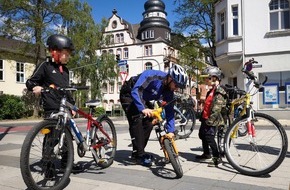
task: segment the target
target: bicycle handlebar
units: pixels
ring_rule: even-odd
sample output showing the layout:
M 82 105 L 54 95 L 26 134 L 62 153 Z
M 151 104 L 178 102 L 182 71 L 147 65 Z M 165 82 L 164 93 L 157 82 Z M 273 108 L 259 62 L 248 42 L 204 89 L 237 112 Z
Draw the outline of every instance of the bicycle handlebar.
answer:
M 80 86 L 64 87 L 59 87 L 53 84 L 49 85 L 49 87 L 44 88 L 43 87 L 42 92 L 48 92 L 52 89 L 60 91 L 72 91 L 83 90 L 87 90 L 90 88 L 87 86 Z

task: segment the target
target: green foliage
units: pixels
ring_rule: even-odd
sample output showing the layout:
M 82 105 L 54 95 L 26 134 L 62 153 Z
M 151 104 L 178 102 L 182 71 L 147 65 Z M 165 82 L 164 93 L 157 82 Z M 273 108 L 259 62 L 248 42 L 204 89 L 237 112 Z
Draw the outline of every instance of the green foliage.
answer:
M 8 95 L 4 94 L 5 95 L 0 95 L 0 119 L 18 119 L 23 117 L 25 113 L 25 110 L 24 103 L 22 102 L 20 97 L 12 95 Z
M 96 117 L 101 115 L 104 114 L 105 114 L 105 109 L 102 107 L 97 107 L 95 110 L 94 116 Z
M 28 117 L 32 116 L 35 117 L 40 117 L 42 109 L 41 105 L 40 104 L 40 96 L 36 97 L 31 91 L 29 91 L 25 88 L 22 93 L 24 95 L 21 98 L 25 106 L 25 116 Z
M 97 117 L 105 113 L 105 109 L 102 107 L 99 107 L 95 108 L 93 113 L 93 117 Z M 87 107 L 82 107 L 81 110 L 87 113 L 89 113 L 89 108 Z
M 175 22 L 174 25 L 178 33 L 187 33 L 191 36 L 193 36 L 197 39 L 200 39 L 201 43 L 206 43 L 209 48 L 203 48 L 202 51 L 213 59 L 214 63 L 212 64 L 216 65 L 215 60 L 215 22 L 215 16 L 214 5 L 218 0 L 174 0 L 174 3 L 178 5 L 174 12 L 180 17 L 179 21 Z
M 48 36 L 55 33 L 62 33 L 68 35 L 72 40 L 76 49 L 73 56 L 68 64 L 69 68 L 74 71 L 75 77 L 79 79 L 78 85 L 85 86 L 88 79 L 91 83 L 91 89 L 92 98 L 101 97 L 101 85 L 104 80 L 109 80 L 109 77 L 117 77 L 117 73 L 115 71 L 116 63 L 113 58 L 103 57 L 99 57 L 96 55 L 96 51 L 109 40 L 104 39 L 103 33 L 104 29 L 107 24 L 107 20 L 104 18 L 100 24 L 96 24 L 93 19 L 90 6 L 86 2 L 79 0 L 40 0 L 36 1 L 22 0 L 6 1 L 8 0 L 0 0 L 0 15 L 3 19 L 3 24 L 0 28 L 0 35 L 3 35 L 7 37 L 21 39 L 26 42 L 32 42 L 36 44 L 35 53 L 35 62 L 36 64 L 40 62 L 40 48 L 45 43 Z M 83 105 L 86 100 L 87 102 L 88 94 L 87 92 L 85 93 L 77 93 L 75 98 L 79 105 Z M 34 109 L 38 109 L 36 100 L 35 102 Z

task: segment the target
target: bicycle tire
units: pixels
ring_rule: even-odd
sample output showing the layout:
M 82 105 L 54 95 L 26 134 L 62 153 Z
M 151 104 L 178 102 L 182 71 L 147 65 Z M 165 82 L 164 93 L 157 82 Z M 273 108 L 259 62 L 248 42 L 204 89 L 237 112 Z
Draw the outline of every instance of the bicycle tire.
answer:
M 175 114 L 175 126 L 176 130 L 175 133 L 176 139 L 184 139 L 189 137 L 193 131 L 195 127 L 196 121 L 196 117 L 194 109 L 186 105 L 181 105 L 178 109 L 180 110 L 182 114 L 186 117 L 187 121 L 186 124 L 181 125 L 180 123 L 183 123 L 184 121 L 178 112 L 179 111 L 174 110 Z
M 65 126 L 65 134 L 64 145 L 58 155 L 55 151 L 56 147 L 59 142 L 60 132 L 56 128 L 57 124 L 57 120 L 44 120 L 32 128 L 28 133 L 24 141 L 21 149 L 20 160 L 20 166 L 22 177 L 25 183 L 29 189 L 42 190 L 46 189 L 55 190 L 64 189 L 69 183 L 69 178 L 73 164 L 73 160 L 74 152 L 73 146 L 72 137 L 68 129 Z
M 112 165 L 113 163 L 116 152 L 117 146 L 117 136 L 115 127 L 112 121 L 106 115 L 102 115 L 97 119 L 101 124 L 106 133 L 107 133 L 112 141 L 110 144 L 101 147 L 95 150 L 96 151 L 96 155 L 92 154 L 94 159 L 98 166 L 102 168 L 106 168 Z M 93 125 L 93 137 L 92 146 L 105 142 L 107 137 L 102 133 L 99 131 L 97 127 Z
M 286 155 L 288 147 L 288 141 L 286 133 L 283 127 L 277 120 L 270 116 L 262 113 L 255 113 L 253 122 L 255 127 L 256 137 L 256 143 L 251 143 L 248 141 L 249 137 L 248 135 L 244 136 L 239 136 L 238 132 L 234 133 L 235 128 L 239 126 L 240 123 L 248 121 L 246 116 L 236 119 L 232 124 L 227 132 L 225 136 L 225 149 L 226 157 L 231 166 L 239 172 L 245 175 L 254 176 L 260 176 L 265 175 L 273 171 L 280 166 Z
M 163 144 L 164 142 L 164 147 L 168 155 L 169 159 L 176 174 L 176 178 L 181 178 L 183 176 L 183 172 L 182 167 L 179 160 L 178 155 L 179 154 L 176 154 L 172 145 L 172 144 L 169 139 L 164 139 Z

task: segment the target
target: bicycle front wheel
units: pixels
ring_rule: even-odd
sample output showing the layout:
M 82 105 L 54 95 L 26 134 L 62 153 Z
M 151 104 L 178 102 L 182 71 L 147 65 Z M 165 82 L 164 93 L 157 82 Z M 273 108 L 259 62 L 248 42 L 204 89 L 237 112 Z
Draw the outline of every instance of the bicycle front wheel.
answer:
M 21 150 L 20 161 L 20 166 L 22 177 L 27 187 L 32 189 L 39 190 L 47 189 L 56 190 L 62 189 L 66 187 L 69 182 L 69 178 L 71 171 L 73 163 L 73 147 L 72 138 L 70 133 L 66 127 L 65 130 L 63 142 L 63 147 L 60 146 L 60 138 L 63 133 L 63 129 L 57 129 L 57 121 L 53 120 L 44 120 L 38 124 L 29 131 L 25 139 Z
M 179 109 L 179 110 L 174 109 L 175 113 L 175 125 L 176 131 L 175 133 L 176 139 L 183 139 L 188 138 L 193 131 L 196 123 L 196 117 L 194 109 L 190 107 L 182 105 L 180 108 L 176 108 Z M 180 111 L 180 114 L 179 112 Z
M 253 127 L 254 125 L 255 137 L 252 139 L 248 132 L 245 136 L 240 136 L 238 130 L 241 125 L 246 125 L 247 121 L 246 115 L 235 120 L 230 127 L 225 136 L 225 151 L 227 159 L 233 168 L 243 174 L 253 176 L 259 176 L 267 174 L 275 170 L 281 164 L 285 157 L 287 152 L 288 146 L 288 141 L 285 130 L 282 126 L 277 120 L 270 116 L 262 113 L 254 113 L 255 116 L 252 122 Z
M 181 166 L 180 161 L 178 157 L 178 154 L 176 154 L 172 145 L 172 144 L 169 139 L 164 139 L 163 144 L 164 142 L 164 147 L 168 155 L 169 159 L 176 174 L 177 179 L 178 178 L 181 178 L 183 175 L 183 171 Z
M 101 124 L 102 131 L 100 128 L 93 126 L 93 137 L 92 146 L 98 146 L 98 147 L 91 151 L 94 151 L 93 154 L 94 159 L 98 166 L 102 168 L 106 168 L 112 165 L 116 153 L 117 143 L 117 138 L 116 131 L 115 127 L 113 123 L 107 116 L 103 115 L 97 119 Z M 103 129 L 104 133 L 102 132 Z M 108 138 L 109 136 L 110 140 Z

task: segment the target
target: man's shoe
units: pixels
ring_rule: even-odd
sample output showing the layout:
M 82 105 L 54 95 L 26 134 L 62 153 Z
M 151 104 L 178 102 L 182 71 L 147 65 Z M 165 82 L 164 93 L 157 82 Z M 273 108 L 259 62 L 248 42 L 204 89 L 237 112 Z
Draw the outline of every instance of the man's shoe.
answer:
M 153 156 L 148 154 L 146 154 L 142 156 L 141 161 L 141 165 L 147 167 L 148 167 L 152 166 L 153 158 Z
M 211 155 L 203 154 L 201 155 L 197 155 L 195 158 L 198 160 L 202 160 L 211 159 Z
M 218 165 L 222 163 L 222 162 L 221 158 L 215 157 L 213 157 L 211 161 L 211 162 L 208 163 L 208 167 L 218 167 Z
M 70 172 L 75 173 L 79 173 L 83 171 L 84 170 L 82 166 L 83 165 L 77 164 L 73 164 L 72 171 Z

